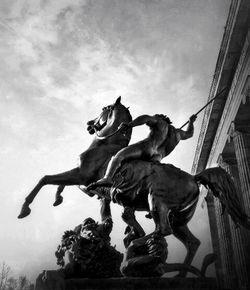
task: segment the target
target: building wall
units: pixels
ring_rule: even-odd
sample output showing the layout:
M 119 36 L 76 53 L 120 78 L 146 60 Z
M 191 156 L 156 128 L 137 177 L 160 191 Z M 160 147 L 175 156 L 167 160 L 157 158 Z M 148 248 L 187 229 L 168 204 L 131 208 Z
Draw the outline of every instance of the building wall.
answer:
M 238 195 L 242 206 L 247 214 L 250 215 L 250 93 L 250 30 L 249 30 L 233 80 L 215 137 L 207 163 L 207 167 L 212 167 L 218 165 L 224 168 L 231 176 L 234 180 L 238 191 Z M 250 289 L 250 236 L 248 231 L 243 229 L 236 229 L 230 217 L 221 214 L 221 206 L 218 200 L 214 199 L 214 205 L 219 241 L 221 265 L 222 269 L 220 279 L 224 281 L 223 286 L 226 287 L 234 286 L 240 289 Z
M 199 140 L 193 165 L 193 173 L 197 173 L 207 168 L 216 166 L 220 166 L 226 170 L 232 177 L 237 190 L 239 200 L 244 211 L 250 216 L 250 22 L 249 18 L 250 12 L 250 1 L 239 0 L 232 3 L 215 71 L 215 77 L 211 86 L 209 100 L 219 91 L 224 87 L 228 86 L 228 92 L 219 100 L 210 105 L 205 112 Z M 218 257 L 216 264 L 216 273 L 218 280 L 218 284 L 222 287 L 230 289 L 250 289 L 250 231 L 240 228 L 236 228 L 231 218 L 227 214 L 223 214 L 221 203 L 208 192 L 207 201 L 213 248 Z M 237 53 L 238 56 L 233 56 L 234 48 Z M 234 59 L 230 62 L 230 58 Z

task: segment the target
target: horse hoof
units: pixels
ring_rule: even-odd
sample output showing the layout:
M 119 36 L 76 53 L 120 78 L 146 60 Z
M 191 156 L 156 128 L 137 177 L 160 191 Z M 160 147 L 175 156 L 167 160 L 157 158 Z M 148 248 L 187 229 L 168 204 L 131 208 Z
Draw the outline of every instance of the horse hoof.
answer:
M 59 205 L 63 202 L 63 198 L 61 195 L 59 198 L 58 196 L 53 204 L 54 207 Z
M 22 207 L 21 211 L 18 217 L 18 219 L 24 218 L 25 217 L 29 215 L 31 211 L 31 210 L 28 205 L 29 204 L 24 203 Z

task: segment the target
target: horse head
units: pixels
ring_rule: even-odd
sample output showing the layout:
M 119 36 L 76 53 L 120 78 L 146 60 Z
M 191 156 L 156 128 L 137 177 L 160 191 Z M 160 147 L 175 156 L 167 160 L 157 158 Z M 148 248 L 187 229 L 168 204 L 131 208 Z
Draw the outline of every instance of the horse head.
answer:
M 124 133 L 118 132 L 111 137 L 109 137 L 112 133 L 116 132 L 119 126 L 122 122 L 126 123 L 131 121 L 132 119 L 128 108 L 121 104 L 121 97 L 118 97 L 114 104 L 103 107 L 101 114 L 96 118 L 87 122 L 88 128 L 87 126 L 88 133 L 92 134 L 96 133 L 96 138 L 104 140 L 104 139 L 108 142 L 112 143 L 116 141 L 121 142 L 119 141 L 126 140 L 130 141 L 131 133 L 131 129 Z

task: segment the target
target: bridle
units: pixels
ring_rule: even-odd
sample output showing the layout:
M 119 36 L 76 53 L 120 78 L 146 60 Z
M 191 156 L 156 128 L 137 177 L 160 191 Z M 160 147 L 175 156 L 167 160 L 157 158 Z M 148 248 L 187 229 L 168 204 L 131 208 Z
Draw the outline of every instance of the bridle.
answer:
M 116 130 L 113 132 L 105 136 L 100 136 L 98 133 L 98 131 L 101 129 L 98 129 L 94 124 L 94 128 L 96 136 L 99 140 L 103 140 L 109 138 L 118 133 L 121 129 L 121 128 Z M 109 112 L 108 114 L 113 111 L 113 106 L 109 106 L 109 108 L 106 107 L 95 123 L 95 124 L 99 123 L 99 122 L 103 116 L 104 112 L 105 114 L 105 109 L 110 111 Z
M 108 138 L 118 133 L 121 129 L 122 128 L 119 128 L 113 132 L 105 136 L 102 136 L 98 135 L 98 130 L 95 128 L 94 128 L 96 136 L 98 139 L 103 140 Z

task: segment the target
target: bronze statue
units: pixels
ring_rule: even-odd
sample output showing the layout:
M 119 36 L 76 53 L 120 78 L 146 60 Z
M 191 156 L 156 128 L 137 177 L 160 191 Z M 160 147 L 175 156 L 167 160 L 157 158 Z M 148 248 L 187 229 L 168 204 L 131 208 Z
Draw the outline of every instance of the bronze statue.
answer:
M 213 193 L 215 197 L 219 198 L 222 205 L 235 223 L 241 225 L 246 228 L 250 229 L 250 221 L 240 204 L 235 188 L 230 176 L 221 167 L 207 169 L 197 175 L 193 176 L 169 164 L 162 164 L 158 162 L 148 162 L 140 160 L 134 160 L 123 164 L 114 176 L 114 182 L 111 191 L 113 198 L 116 202 L 124 207 L 123 219 L 128 225 L 130 230 L 124 241 L 127 248 L 132 240 L 145 235 L 144 231 L 136 220 L 134 214 L 134 210 L 144 210 L 149 212 L 150 216 L 154 219 L 155 227 L 155 232 L 163 237 L 172 234 L 184 244 L 187 250 L 187 254 L 184 260 L 184 264 L 190 265 L 199 246 L 200 242 L 190 231 L 187 224 L 193 216 L 199 197 L 199 183 L 209 187 Z M 186 271 L 180 271 L 179 276 L 186 276 Z
M 213 168 L 205 170 L 197 175 L 193 176 L 169 164 L 161 164 L 160 161 L 172 151 L 180 141 L 189 138 L 193 135 L 193 124 L 197 115 L 190 116 L 188 129 L 184 131 L 171 125 L 169 118 L 163 115 L 142 115 L 133 121 L 128 109 L 121 104 L 119 97 L 114 104 L 103 108 L 103 111 L 98 118 L 88 122 L 88 130 L 90 134 L 96 133 L 94 140 L 88 149 L 80 155 L 80 166 L 62 174 L 44 176 L 26 198 L 18 218 L 22 218 L 30 214 L 29 206 L 43 186 L 49 184 L 59 185 L 56 196 L 55 206 L 63 201 L 61 193 L 65 186 L 74 185 L 80 186 L 83 191 L 91 196 L 97 194 L 101 200 L 101 208 L 102 224 L 98 225 L 95 221 L 89 219 L 72 232 L 68 232 L 63 239 L 63 244 L 58 250 L 59 263 L 63 263 L 62 255 L 64 250 L 71 252 L 71 263 L 68 269 L 79 269 L 79 275 L 91 276 L 89 264 L 95 255 L 97 249 L 103 249 L 103 245 L 109 245 L 109 235 L 112 228 L 110 209 L 110 199 L 124 207 L 122 217 L 128 226 L 124 243 L 127 248 L 126 265 L 122 272 L 130 273 L 141 265 L 147 265 L 155 275 L 160 275 L 165 271 L 171 269 L 164 262 L 167 256 L 167 245 L 164 237 L 172 234 L 183 243 L 187 249 L 187 254 L 184 261 L 185 267 L 180 268 L 179 276 L 184 277 L 188 271 L 194 271 L 191 264 L 200 242 L 190 231 L 187 224 L 192 218 L 196 208 L 199 197 L 199 183 L 208 186 L 221 203 L 234 222 L 250 229 L 250 220 L 240 205 L 234 185 L 229 175 L 222 168 Z M 145 234 L 144 230 L 136 220 L 134 213 L 137 210 L 144 210 L 148 212 L 148 217 L 154 218 L 155 230 L 152 235 L 144 238 Z M 131 137 L 132 127 L 139 126 L 144 124 L 149 125 L 150 133 L 147 138 L 135 144 L 128 146 Z M 72 248 L 76 251 L 72 254 Z M 145 275 L 139 271 L 139 275 Z M 100 265 L 103 260 L 99 259 Z M 82 258 L 83 262 L 79 263 Z
M 88 132 L 92 134 L 96 133 L 96 136 L 88 149 L 80 155 L 80 165 L 72 170 L 60 174 L 52 175 L 45 175 L 38 183 L 26 198 L 20 214 L 17 218 L 23 218 L 30 214 L 31 210 L 29 206 L 31 204 L 38 193 L 43 186 L 48 184 L 59 185 L 56 196 L 56 200 L 54 206 L 59 205 L 63 200 L 61 193 L 65 186 L 75 185 L 82 186 L 80 185 L 86 186 L 103 177 L 108 163 L 111 157 L 117 153 L 121 149 L 127 146 L 130 140 L 132 129 L 130 129 L 125 132 L 118 132 L 115 134 L 111 134 L 117 131 L 118 126 L 123 122 L 130 122 L 132 118 L 129 111 L 125 106 L 121 104 L 121 97 L 119 97 L 114 104 L 104 107 L 102 112 L 99 117 L 88 122 Z M 91 196 L 92 196 L 98 192 L 89 191 L 84 187 L 80 187 L 83 191 Z
M 139 159 L 147 161 L 160 161 L 172 152 L 179 142 L 180 140 L 184 140 L 192 137 L 193 135 L 194 128 L 193 124 L 196 119 L 196 115 L 192 115 L 190 118 L 188 127 L 186 131 L 180 129 L 176 129 L 171 123 L 170 119 L 164 115 L 157 114 L 153 116 L 143 115 L 138 117 L 134 120 L 129 123 L 122 123 L 119 128 L 125 132 L 129 129 L 134 127 L 146 124 L 150 129 L 150 133 L 148 137 L 143 140 L 122 149 L 114 156 L 113 156 L 108 165 L 105 176 L 101 179 L 94 183 L 88 186 L 88 190 L 94 189 L 101 186 L 112 185 L 112 180 L 115 173 L 121 165 L 121 164 L 127 160 L 135 159 Z

